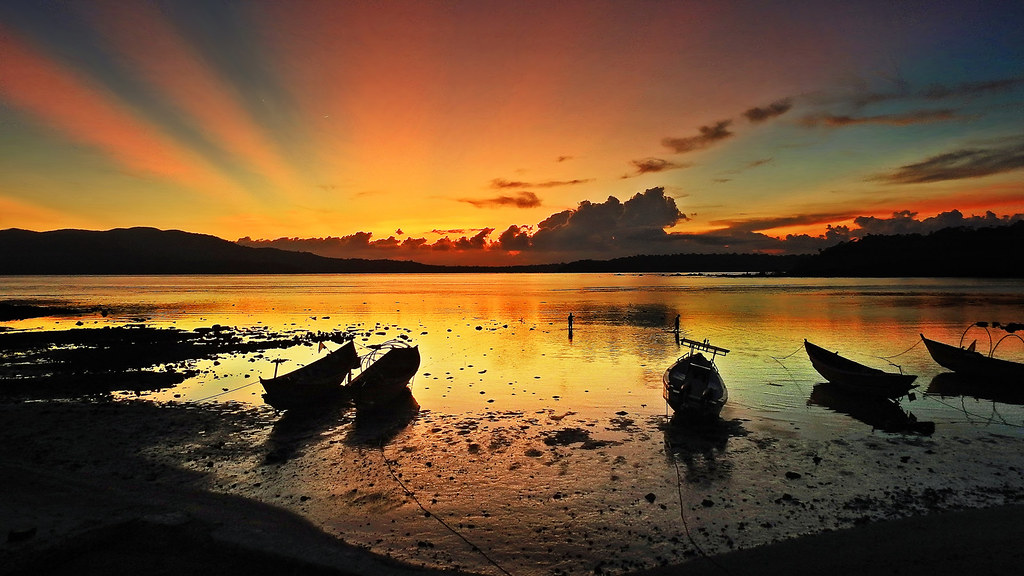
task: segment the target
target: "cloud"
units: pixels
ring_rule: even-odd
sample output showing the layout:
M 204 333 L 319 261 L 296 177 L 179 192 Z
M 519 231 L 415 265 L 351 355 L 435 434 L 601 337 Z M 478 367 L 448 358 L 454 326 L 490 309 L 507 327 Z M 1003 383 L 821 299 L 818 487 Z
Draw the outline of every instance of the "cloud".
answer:
M 935 100 L 957 97 L 971 97 L 985 94 L 1010 91 L 1020 86 L 1024 86 L 1024 77 L 1012 77 L 1002 79 L 964 83 L 953 86 L 934 85 L 925 90 L 920 94 L 925 98 Z
M 642 159 L 630 161 L 636 167 L 636 172 L 631 176 L 660 172 L 677 169 L 686 168 L 691 164 L 685 164 L 677 163 L 662 159 L 653 157 L 649 157 Z M 632 177 L 627 175 L 622 178 Z
M 532 208 L 540 206 L 542 201 L 535 193 L 527 191 L 520 191 L 515 196 L 503 195 L 486 199 L 461 199 L 458 201 L 470 204 L 476 207 L 481 208 L 507 206 L 514 206 L 518 208 Z
M 793 105 L 791 99 L 786 99 L 777 101 L 765 107 L 754 107 L 746 110 L 743 114 L 751 123 L 759 123 L 779 116 L 789 111 Z
M 241 245 L 311 252 L 325 256 L 344 258 L 400 258 L 435 264 L 477 264 L 490 265 L 559 262 L 587 259 L 607 259 L 638 254 L 735 253 L 809 254 L 844 241 L 855 240 L 871 234 L 926 234 L 946 227 L 967 227 L 974 228 L 1009 225 L 1024 220 L 1024 214 L 998 216 L 990 211 L 980 216 L 965 216 L 957 209 L 922 219 L 913 211 L 895 211 L 891 217 L 858 216 L 854 213 L 817 213 L 790 215 L 784 217 L 710 222 L 720 228 L 708 233 L 666 233 L 667 228 L 686 218 L 661 188 L 651 188 L 623 202 L 613 197 L 598 203 L 584 201 L 575 209 L 554 213 L 535 226 L 511 225 L 492 241 L 493 228 L 462 230 L 434 231 L 440 238 L 431 243 L 423 238 L 408 238 L 400 243 L 394 236 L 375 241 L 369 232 L 359 232 L 348 236 L 309 239 L 281 238 L 274 240 L 238 239 Z M 779 239 L 764 231 L 798 225 L 827 225 L 821 235 L 791 234 Z M 853 226 L 828 224 L 841 221 L 853 222 Z
M 621 255 L 651 248 L 651 244 L 663 241 L 668 236 L 664 229 L 688 218 L 678 210 L 673 198 L 666 196 L 662 187 L 648 189 L 635 195 L 624 203 L 612 196 L 600 204 L 583 200 L 575 210 L 568 210 L 554 214 L 540 223 L 532 237 L 529 248 L 534 250 L 564 252 L 581 252 L 587 254 L 600 254 Z
M 905 82 L 897 82 L 897 89 L 890 91 L 881 91 L 863 90 L 844 96 L 834 103 L 849 104 L 859 108 L 874 104 L 888 102 L 933 101 L 963 100 L 991 94 L 1010 92 L 1024 85 L 1024 76 L 1012 77 L 948 85 L 935 84 L 923 89 L 910 89 Z
M 955 227 L 977 228 L 1008 225 L 1020 220 L 1024 219 L 1024 214 L 998 216 L 989 210 L 982 216 L 973 215 L 967 218 L 958 210 L 954 209 L 922 220 L 917 220 L 917 213 L 910 211 L 894 212 L 891 218 L 882 218 L 863 216 L 854 219 L 855 224 L 860 227 L 857 236 L 861 237 L 871 234 L 887 235 L 898 234 L 927 234 L 944 228 Z
M 930 157 L 920 162 L 905 165 L 888 174 L 877 176 L 871 179 L 897 184 L 927 183 L 980 177 L 1018 170 L 1024 167 L 1024 141 L 1017 141 L 1003 146 L 984 149 L 980 148 L 965 148 Z
M 582 184 L 592 181 L 592 179 L 577 179 L 565 181 L 552 181 L 534 182 L 512 181 L 501 179 L 493 179 L 490 186 L 497 189 L 518 188 L 549 188 Z
M 831 115 L 829 114 L 805 117 L 802 122 L 807 126 L 844 127 L 854 125 L 873 124 L 895 126 L 904 126 L 927 123 L 954 120 L 960 118 L 955 110 L 946 109 L 938 110 L 922 110 L 903 113 L 868 116 Z
M 710 126 L 703 126 L 699 128 L 699 135 L 690 137 L 680 138 L 667 137 L 662 140 L 662 144 L 671 149 L 676 153 L 685 153 L 705 148 L 719 141 L 734 135 L 728 129 L 733 120 L 729 119 L 720 121 Z

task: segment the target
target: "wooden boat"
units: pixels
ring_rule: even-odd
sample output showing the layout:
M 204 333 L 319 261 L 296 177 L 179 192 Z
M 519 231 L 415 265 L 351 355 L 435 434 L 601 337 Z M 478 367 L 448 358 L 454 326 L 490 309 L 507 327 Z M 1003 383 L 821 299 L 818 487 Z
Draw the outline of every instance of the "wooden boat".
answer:
M 861 364 L 843 357 L 837 353 L 828 351 L 805 340 L 805 349 L 814 368 L 828 381 L 849 391 L 867 395 L 889 398 L 898 398 L 906 394 L 917 385 L 912 384 L 917 376 L 887 372 Z
M 267 379 L 259 378 L 265 390 L 263 397 L 266 403 L 279 410 L 287 410 L 316 405 L 324 401 L 343 395 L 343 382 L 353 369 L 359 366 L 359 357 L 356 353 L 354 343 L 350 340 L 338 349 L 311 363 L 284 375 Z
M 404 341 L 396 340 L 385 344 L 364 358 L 365 367 L 346 387 L 355 402 L 357 410 L 375 410 L 387 405 L 402 394 L 408 392 L 408 383 L 418 370 L 420 363 L 420 357 L 418 346 L 411 346 Z
M 724 356 L 729 350 L 708 344 L 707 340 L 701 342 L 683 338 L 679 342 L 690 347 L 689 352 L 680 358 L 663 374 L 663 397 L 671 408 L 679 415 L 697 418 L 717 418 L 728 399 L 728 391 L 714 361 L 715 357 L 720 354 Z M 710 359 L 701 352 L 711 353 Z
M 967 348 L 959 347 L 928 339 L 922 333 L 921 337 L 935 362 L 947 369 L 957 373 L 970 376 L 1020 380 L 1024 378 L 1024 364 L 994 357 L 980 353 L 973 349 L 973 345 Z

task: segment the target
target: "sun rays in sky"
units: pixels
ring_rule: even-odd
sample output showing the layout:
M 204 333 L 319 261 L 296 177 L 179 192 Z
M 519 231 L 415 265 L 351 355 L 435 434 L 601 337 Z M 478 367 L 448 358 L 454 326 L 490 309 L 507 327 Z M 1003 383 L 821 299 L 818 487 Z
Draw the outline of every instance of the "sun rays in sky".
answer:
M 537 262 L 654 253 L 722 251 L 812 251 L 827 242 L 884 229 L 911 231 L 944 223 L 1006 222 L 1024 213 L 1024 6 L 1016 3 L 766 2 L 151 2 L 9 2 L 0 6 L 0 228 L 52 229 L 151 226 L 212 234 L 227 239 L 319 239 L 302 245 L 330 255 L 461 263 Z

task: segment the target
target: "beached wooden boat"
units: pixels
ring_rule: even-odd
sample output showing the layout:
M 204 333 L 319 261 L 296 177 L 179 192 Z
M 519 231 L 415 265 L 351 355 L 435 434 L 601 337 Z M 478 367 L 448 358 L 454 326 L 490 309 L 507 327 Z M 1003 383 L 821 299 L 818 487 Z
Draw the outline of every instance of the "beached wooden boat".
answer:
M 936 363 L 958 374 L 977 377 L 994 378 L 1019 381 L 1024 379 L 1024 364 L 998 358 L 983 354 L 974 350 L 973 345 L 967 348 L 954 346 L 929 339 L 920 335 L 929 353 Z
M 690 347 L 689 352 L 677 360 L 663 375 L 663 396 L 667 403 L 678 415 L 696 418 L 717 418 L 728 399 L 728 391 L 714 361 L 715 357 L 720 354 L 724 356 L 729 350 L 709 344 L 706 340 L 701 342 L 683 338 L 679 342 Z M 710 359 L 701 352 L 711 353 Z
M 354 343 L 350 340 L 338 349 L 311 363 L 286 374 L 267 379 L 259 378 L 265 390 L 263 397 L 266 403 L 279 410 L 286 410 L 314 406 L 331 399 L 343 396 L 343 382 L 353 369 L 359 366 L 359 357 L 356 353 Z
M 812 365 L 827 381 L 851 392 L 888 398 L 897 398 L 907 394 L 912 388 L 917 387 L 913 383 L 917 376 L 887 372 L 861 364 L 843 357 L 836 352 L 831 352 L 805 340 L 804 345 Z
M 392 341 L 367 355 L 364 359 L 365 368 L 344 388 L 351 393 L 357 409 L 362 411 L 382 409 L 401 395 L 408 392 L 408 384 L 419 368 L 420 358 L 418 346 L 411 346 L 403 341 Z

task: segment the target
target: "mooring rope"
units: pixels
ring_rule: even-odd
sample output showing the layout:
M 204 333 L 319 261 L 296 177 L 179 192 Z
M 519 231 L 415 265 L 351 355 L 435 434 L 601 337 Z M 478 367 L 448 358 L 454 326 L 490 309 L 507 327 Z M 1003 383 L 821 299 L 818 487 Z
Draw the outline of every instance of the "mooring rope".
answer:
M 774 360 L 782 366 L 789 376 L 790 381 L 794 383 L 798 388 L 803 395 L 804 392 L 798 381 L 794 378 L 791 371 L 785 365 L 782 361 L 791 357 L 799 352 L 804 346 L 799 347 L 791 353 L 781 358 L 769 355 L 769 357 Z
M 685 514 L 683 500 L 681 472 L 670 440 L 666 439 L 669 451 L 668 455 L 671 459 L 675 468 L 677 483 L 677 492 L 680 516 L 686 536 L 691 544 L 701 556 L 723 571 L 729 574 L 733 573 L 706 553 L 703 548 L 699 545 L 691 534 Z
M 405 484 L 395 472 L 383 449 L 383 445 L 379 445 L 378 448 L 387 469 L 390 475 L 403 490 L 407 496 L 413 500 L 416 504 L 424 513 L 426 517 L 433 518 L 445 528 L 462 540 L 502 573 L 508 576 L 512 576 L 512 574 L 500 565 L 479 547 L 437 515 L 433 513 L 424 506 L 410 489 Z
M 238 391 L 254 385 L 260 382 L 257 380 L 244 385 L 233 389 L 227 390 L 193 401 L 196 403 L 199 403 L 227 394 Z

